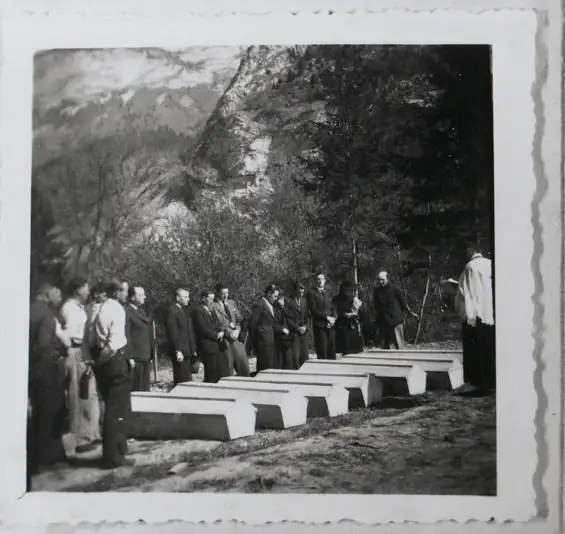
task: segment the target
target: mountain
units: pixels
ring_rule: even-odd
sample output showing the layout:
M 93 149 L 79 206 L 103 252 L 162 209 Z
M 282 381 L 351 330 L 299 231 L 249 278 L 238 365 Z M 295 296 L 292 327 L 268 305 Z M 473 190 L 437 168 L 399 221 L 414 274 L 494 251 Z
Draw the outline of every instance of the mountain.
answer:
M 34 132 L 34 166 L 38 166 L 57 156 L 64 147 L 75 148 L 94 139 L 118 135 L 128 128 L 143 131 L 165 128 L 183 136 L 194 137 L 203 127 L 238 67 L 242 50 L 238 47 L 214 47 L 210 48 L 192 48 L 184 50 L 142 49 L 62 50 L 41 52 L 35 57 L 33 122 Z
M 211 198 L 217 203 L 230 205 L 236 215 L 246 215 L 267 209 L 276 180 L 286 180 L 283 170 L 292 159 L 311 149 L 301 129 L 310 121 L 323 117 L 324 102 L 318 97 L 308 58 L 308 47 L 277 47 L 251 46 L 244 50 L 234 47 L 180 50 L 151 49 L 54 51 L 39 53 L 36 58 L 34 105 L 34 189 L 42 198 L 42 216 L 35 214 L 34 225 L 53 218 L 48 234 L 64 251 L 65 272 L 76 272 L 81 265 L 93 270 L 102 269 L 149 232 L 165 233 L 179 218 L 187 220 L 201 197 Z M 34 245 L 39 259 L 44 255 L 40 237 Z M 38 237 L 46 233 L 37 229 Z

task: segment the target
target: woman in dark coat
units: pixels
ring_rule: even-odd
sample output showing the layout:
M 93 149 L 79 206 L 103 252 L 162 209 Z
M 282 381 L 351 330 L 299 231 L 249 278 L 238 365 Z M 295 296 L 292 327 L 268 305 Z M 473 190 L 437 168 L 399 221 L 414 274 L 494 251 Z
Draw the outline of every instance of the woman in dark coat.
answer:
M 336 337 L 336 352 L 343 355 L 359 353 L 363 351 L 363 341 L 359 314 L 359 310 L 362 303 L 355 294 L 355 285 L 349 282 L 343 282 L 340 287 L 339 293 L 331 300 L 337 316 L 335 325 Z

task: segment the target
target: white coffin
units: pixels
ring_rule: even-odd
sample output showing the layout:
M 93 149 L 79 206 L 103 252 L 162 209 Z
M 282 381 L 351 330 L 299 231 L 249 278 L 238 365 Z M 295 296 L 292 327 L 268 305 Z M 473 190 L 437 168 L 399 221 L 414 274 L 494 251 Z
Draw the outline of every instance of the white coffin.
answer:
M 233 387 L 222 383 L 209 384 L 193 382 L 179 383 L 169 394 L 184 397 L 184 396 L 196 398 L 214 397 L 245 401 L 251 403 L 257 410 L 256 428 L 282 429 L 305 424 L 308 404 L 307 398 L 296 392 L 290 392 L 273 391 L 266 388 L 262 389 Z
M 133 437 L 139 439 L 193 439 L 227 441 L 254 434 L 256 423 L 256 408 L 249 402 L 221 398 L 210 396 L 206 398 L 194 398 L 154 392 L 135 392 L 131 394 L 132 412 L 128 426 L 129 434 Z

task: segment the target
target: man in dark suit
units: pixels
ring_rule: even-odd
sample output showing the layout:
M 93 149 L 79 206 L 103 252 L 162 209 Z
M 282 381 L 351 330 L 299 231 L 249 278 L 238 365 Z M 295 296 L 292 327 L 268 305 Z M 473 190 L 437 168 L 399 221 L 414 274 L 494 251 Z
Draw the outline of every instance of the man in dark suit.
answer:
M 392 285 L 389 281 L 388 273 L 383 271 L 378 274 L 378 287 L 375 288 L 373 296 L 376 310 L 376 322 L 378 330 L 377 339 L 377 346 L 386 349 L 390 349 L 392 344 L 396 349 L 400 349 L 405 346 L 403 326 L 404 320 L 404 311 L 417 318 L 419 316 L 410 310 L 405 301 L 399 289 Z
M 225 335 L 212 309 L 214 298 L 214 291 L 203 290 L 201 293 L 201 302 L 192 312 L 192 317 L 198 351 L 198 353 L 203 362 L 205 375 L 204 382 L 213 383 L 218 382 L 221 378 L 233 375 L 229 360 L 229 355 L 227 345 L 224 339 Z
M 175 292 L 175 302 L 166 310 L 165 324 L 169 355 L 172 361 L 174 386 L 182 382 L 192 381 L 192 373 L 198 372 L 197 348 L 194 332 L 192 320 L 187 310 L 190 299 L 189 291 L 184 288 L 178 288 Z
M 135 362 L 133 373 L 132 391 L 150 391 L 150 380 L 151 362 L 154 357 L 154 351 L 155 341 L 153 335 L 153 327 L 152 320 L 143 309 L 146 298 L 145 289 L 137 285 L 131 285 L 128 290 L 128 302 L 126 306 L 126 333 L 129 355 Z
M 327 359 L 334 360 L 336 359 L 334 326 L 335 320 L 331 296 L 327 293 L 325 275 L 319 272 L 316 276 L 316 283 L 317 287 L 308 293 L 308 305 L 310 314 L 312 318 L 315 348 L 318 359 Z
M 269 284 L 265 289 L 263 297 L 253 306 L 252 313 L 249 325 L 249 333 L 252 345 L 257 356 L 257 372 L 269 369 L 278 368 L 277 363 L 277 357 L 275 341 L 275 317 L 274 304 L 278 298 L 279 290 L 274 284 Z
M 277 356 L 277 363 L 278 368 L 283 369 L 290 370 L 294 369 L 293 354 L 293 337 L 288 324 L 287 310 L 285 306 L 285 297 L 281 290 L 274 305 L 275 317 L 275 341 Z
M 240 339 L 242 317 L 234 301 L 229 298 L 229 289 L 223 284 L 219 283 L 216 287 L 216 295 L 213 303 L 212 308 L 221 327 L 223 328 L 229 353 L 231 367 L 235 370 L 238 376 L 249 376 L 248 360 L 244 344 Z
M 30 309 L 29 339 L 29 393 L 31 408 L 29 455 L 30 472 L 35 472 L 40 466 L 52 464 L 65 459 L 66 455 L 62 440 L 65 405 L 65 367 L 64 358 L 66 349 L 56 333 L 56 309 L 62 301 L 61 291 L 56 287 L 46 284 L 39 289 L 37 296 Z
M 310 318 L 307 301 L 305 295 L 305 286 L 301 283 L 297 283 L 294 288 L 293 296 L 285 299 L 285 306 L 288 326 L 292 334 L 293 341 L 292 345 L 293 369 L 299 369 L 309 356 L 308 323 Z

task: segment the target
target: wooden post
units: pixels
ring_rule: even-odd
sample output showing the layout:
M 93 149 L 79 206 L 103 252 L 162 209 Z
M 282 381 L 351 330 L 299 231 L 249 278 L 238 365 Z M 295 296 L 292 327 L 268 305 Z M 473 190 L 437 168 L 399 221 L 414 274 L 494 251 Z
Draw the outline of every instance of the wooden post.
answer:
M 354 283 L 356 288 L 355 291 L 355 295 L 358 296 L 357 294 L 358 274 L 357 253 L 357 245 L 356 240 L 354 237 L 352 241 L 353 257 L 353 267 Z
M 157 344 L 156 333 L 155 321 L 154 320 L 152 324 L 153 328 L 154 352 L 153 358 L 154 376 L 154 382 L 157 382 L 158 358 Z
M 428 270 L 425 289 L 425 293 L 422 302 L 419 315 L 417 329 L 414 341 L 415 346 L 418 342 L 421 329 L 423 315 L 425 307 L 429 292 L 431 269 L 432 264 L 431 259 L 431 255 L 429 255 L 428 260 Z

